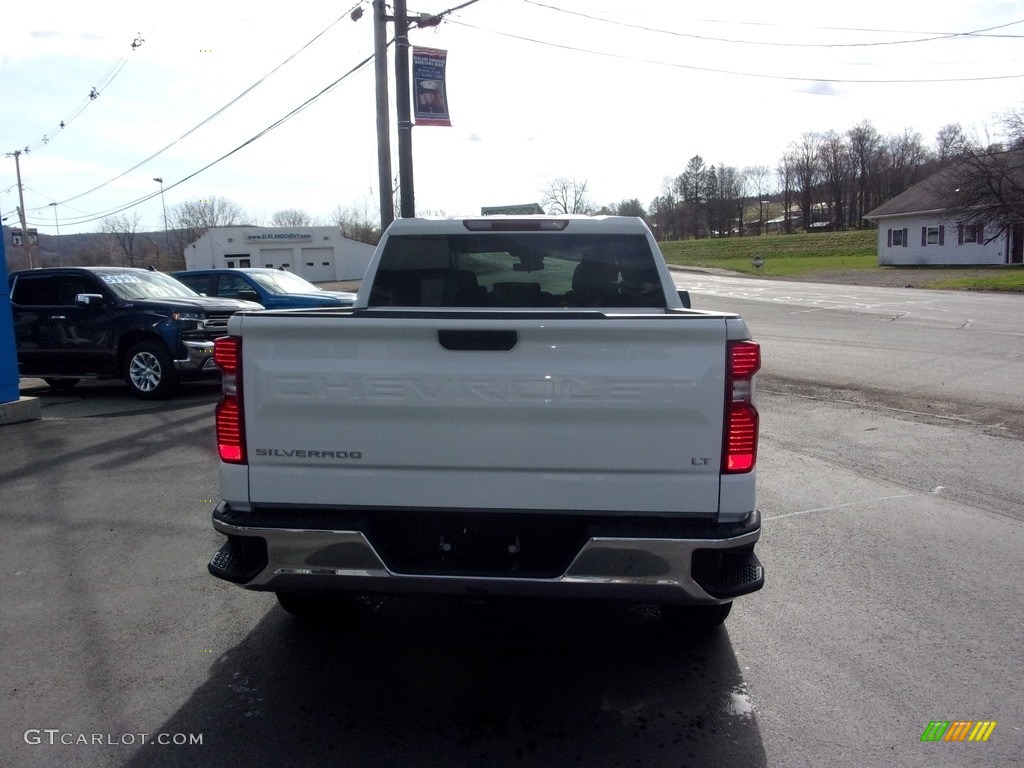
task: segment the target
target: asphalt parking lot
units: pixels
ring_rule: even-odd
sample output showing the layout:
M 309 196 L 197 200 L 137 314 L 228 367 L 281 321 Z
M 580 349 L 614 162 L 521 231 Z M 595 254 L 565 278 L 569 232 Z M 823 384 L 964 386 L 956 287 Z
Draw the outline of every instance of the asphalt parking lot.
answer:
M 43 399 L 43 420 L 2 428 L 5 537 L 0 540 L 4 617 L 0 640 L 5 650 L 5 695 L 0 703 L 0 764 L 21 766 L 322 765 L 637 765 L 704 764 L 730 755 L 755 766 L 766 764 L 747 692 L 728 633 L 692 643 L 666 630 L 652 610 L 641 606 L 571 605 L 531 602 L 482 607 L 447 601 L 367 600 L 354 626 L 299 627 L 277 605 L 272 595 L 246 592 L 208 576 L 205 564 L 221 542 L 208 520 L 217 493 L 211 412 L 220 388 L 212 383 L 186 387 L 178 398 L 161 403 L 138 402 L 116 381 L 53 394 L 28 383 L 24 390 Z
M 1011 394 L 1020 380 L 1019 308 L 1001 299 L 858 289 L 704 281 L 698 300 L 738 307 L 768 351 L 758 397 L 762 417 L 758 501 L 765 525 L 758 552 L 767 569 L 765 589 L 738 602 L 722 631 L 701 639 L 667 631 L 656 609 L 640 606 L 527 603 L 478 607 L 434 601 L 366 601 L 355 621 L 311 629 L 294 624 L 270 595 L 247 592 L 208 576 L 205 565 L 221 541 L 208 519 L 218 492 L 211 412 L 220 390 L 216 382 L 187 385 L 178 398 L 160 403 L 136 401 L 120 382 L 88 383 L 61 394 L 24 381 L 42 402 L 42 421 L 0 427 L 0 482 L 5 536 L 0 538 L 4 699 L 0 700 L 0 766 L 324 765 L 363 766 L 705 766 L 1017 766 L 1024 756 L 1024 701 L 1019 653 L 1024 595 L 1016 567 L 1023 540 L 1021 405 Z M 921 736 L 934 721 L 997 722 L 986 743 L 924 743 Z

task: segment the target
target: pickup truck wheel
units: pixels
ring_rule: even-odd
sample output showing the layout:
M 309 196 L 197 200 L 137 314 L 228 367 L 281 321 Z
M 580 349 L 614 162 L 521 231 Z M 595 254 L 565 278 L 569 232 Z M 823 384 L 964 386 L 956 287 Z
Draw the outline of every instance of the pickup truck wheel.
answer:
M 711 631 L 722 625 L 731 611 L 732 602 L 716 605 L 662 606 L 662 615 L 671 625 L 675 629 L 684 630 L 698 633 Z
M 177 381 L 169 353 L 162 345 L 151 342 L 144 342 L 136 345 L 130 349 L 124 360 L 124 379 L 135 396 L 141 399 L 157 399 L 169 397 L 175 388 Z
M 280 605 L 285 611 L 301 621 L 311 623 L 330 623 L 353 618 L 358 605 L 355 599 L 347 595 L 327 594 L 314 594 L 287 592 L 275 592 L 276 596 Z
M 79 383 L 80 379 L 76 378 L 43 378 L 44 382 L 52 389 L 58 391 L 62 391 L 70 389 Z

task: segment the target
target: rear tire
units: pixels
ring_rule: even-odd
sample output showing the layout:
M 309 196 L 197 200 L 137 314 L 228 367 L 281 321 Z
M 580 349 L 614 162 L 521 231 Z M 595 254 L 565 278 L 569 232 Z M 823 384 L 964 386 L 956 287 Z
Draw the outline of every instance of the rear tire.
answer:
M 176 389 L 177 379 L 168 351 L 160 344 L 151 342 L 142 342 L 131 348 L 125 358 L 123 366 L 124 379 L 135 396 L 141 399 L 161 399 L 169 397 Z
M 311 624 L 327 624 L 341 622 L 350 623 L 355 617 L 358 608 L 356 600 L 352 596 L 328 593 L 318 594 L 291 592 L 276 592 L 276 597 L 282 609 L 299 621 Z
M 81 380 L 77 378 L 43 378 L 44 382 L 52 389 L 56 391 L 65 391 L 73 388 Z
M 715 630 L 724 623 L 732 608 L 732 601 L 717 605 L 680 605 L 662 606 L 662 613 L 664 618 L 673 628 L 696 633 L 707 633 Z

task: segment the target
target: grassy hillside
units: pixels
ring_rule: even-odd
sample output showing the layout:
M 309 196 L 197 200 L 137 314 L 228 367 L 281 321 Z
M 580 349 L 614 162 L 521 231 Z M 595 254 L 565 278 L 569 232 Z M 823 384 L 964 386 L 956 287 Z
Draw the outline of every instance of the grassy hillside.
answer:
M 736 237 L 666 242 L 659 243 L 669 265 L 712 267 L 768 276 L 791 276 L 824 269 L 877 269 L 876 233 L 872 230 L 846 232 Z M 757 268 L 752 263 L 756 256 L 764 260 L 763 267 Z
M 938 267 L 879 267 L 877 261 L 876 231 L 871 230 L 845 232 L 755 236 L 664 242 L 659 244 L 669 265 L 717 268 L 766 277 L 792 277 L 807 276 L 819 279 L 829 273 L 840 273 L 849 277 L 851 272 L 861 276 L 866 283 L 885 284 L 881 273 L 900 271 L 904 279 L 900 284 L 941 289 L 1024 292 L 1024 266 Z M 756 268 L 752 262 L 758 257 L 763 260 L 762 266 Z

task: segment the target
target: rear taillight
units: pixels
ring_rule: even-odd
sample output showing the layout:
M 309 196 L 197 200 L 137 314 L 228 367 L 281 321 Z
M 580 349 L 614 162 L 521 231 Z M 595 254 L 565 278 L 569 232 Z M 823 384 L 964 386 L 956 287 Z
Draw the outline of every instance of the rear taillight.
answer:
M 218 452 L 221 461 L 228 463 L 245 464 L 247 461 L 245 449 L 244 418 L 242 399 L 242 338 L 229 336 L 215 339 L 214 361 L 221 370 L 222 394 L 215 411 Z
M 728 369 L 726 383 L 726 411 L 723 447 L 722 473 L 742 473 L 751 471 L 755 467 L 758 438 L 758 413 L 753 403 L 754 387 L 754 377 L 761 365 L 760 348 L 757 343 L 749 341 L 728 343 Z

